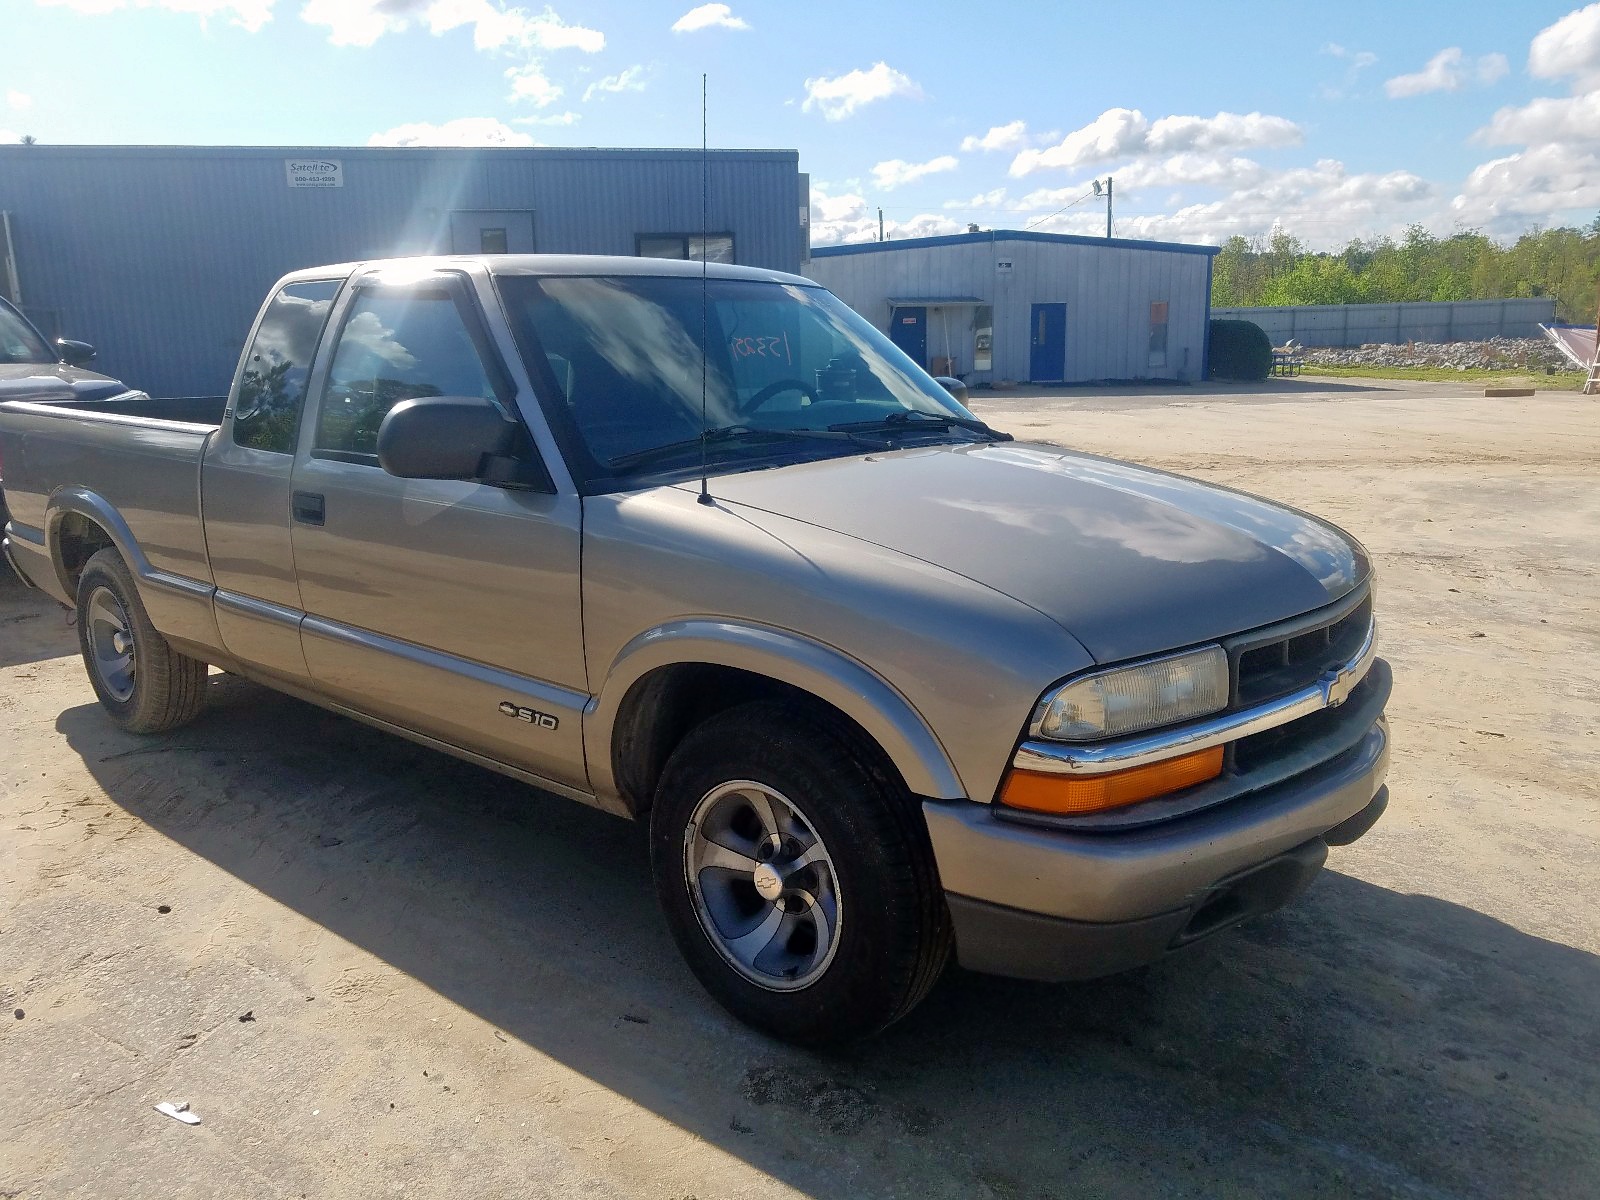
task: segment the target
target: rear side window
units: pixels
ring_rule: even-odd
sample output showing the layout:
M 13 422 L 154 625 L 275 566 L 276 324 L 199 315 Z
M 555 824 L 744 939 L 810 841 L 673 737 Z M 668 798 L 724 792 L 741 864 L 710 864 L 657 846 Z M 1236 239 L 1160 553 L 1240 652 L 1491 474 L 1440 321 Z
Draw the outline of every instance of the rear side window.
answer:
M 429 288 L 410 290 L 370 288 L 357 295 L 341 332 L 323 396 L 314 449 L 336 456 L 375 456 L 378 429 L 390 409 L 401 400 L 433 396 L 497 398 L 461 310 L 448 292 Z
M 340 282 L 336 281 L 315 281 L 290 284 L 281 289 L 269 304 L 250 347 L 239 387 L 232 428 L 236 445 L 285 454 L 293 453 L 296 433 L 315 351 Z

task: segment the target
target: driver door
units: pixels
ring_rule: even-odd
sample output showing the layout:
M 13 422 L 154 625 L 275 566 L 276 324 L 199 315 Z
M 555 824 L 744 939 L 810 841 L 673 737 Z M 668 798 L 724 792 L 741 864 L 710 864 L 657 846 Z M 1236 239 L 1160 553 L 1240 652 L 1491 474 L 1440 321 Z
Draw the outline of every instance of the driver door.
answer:
M 374 451 L 382 417 L 401 399 L 432 395 L 481 396 L 515 414 L 514 384 L 491 341 L 465 276 L 442 273 L 400 286 L 358 280 L 338 316 L 337 342 L 303 432 L 293 479 L 293 555 L 305 612 L 301 636 L 308 670 L 320 691 L 361 711 L 534 774 L 562 788 L 587 790 L 580 717 L 588 697 L 581 633 L 579 572 L 580 498 L 469 481 L 399 479 L 384 472 Z

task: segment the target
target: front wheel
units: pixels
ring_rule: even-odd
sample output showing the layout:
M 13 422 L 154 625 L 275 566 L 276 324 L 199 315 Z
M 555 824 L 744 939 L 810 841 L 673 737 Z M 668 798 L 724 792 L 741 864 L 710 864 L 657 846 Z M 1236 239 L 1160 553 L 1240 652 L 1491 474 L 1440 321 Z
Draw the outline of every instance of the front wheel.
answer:
M 138 594 L 131 572 L 115 548 L 98 550 L 83 567 L 77 590 L 77 623 L 81 652 L 92 685 L 103 707 L 117 724 L 133 733 L 155 733 L 175 728 L 192 720 L 203 707 L 207 665 L 175 651 L 152 625 Z
M 739 1019 L 778 1037 L 805 1044 L 837 1043 L 874 1034 L 912 1010 L 936 981 L 948 957 L 952 935 L 921 812 L 902 784 L 856 732 L 831 715 L 800 704 L 762 701 L 717 714 L 692 731 L 672 755 L 662 776 L 651 817 L 652 864 L 658 895 L 678 945 L 702 985 Z

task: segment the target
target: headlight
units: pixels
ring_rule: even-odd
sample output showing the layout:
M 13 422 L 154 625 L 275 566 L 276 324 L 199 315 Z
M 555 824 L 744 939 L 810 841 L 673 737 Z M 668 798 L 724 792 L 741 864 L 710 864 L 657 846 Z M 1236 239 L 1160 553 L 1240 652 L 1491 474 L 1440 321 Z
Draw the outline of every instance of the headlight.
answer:
M 1210 714 L 1227 707 L 1229 691 L 1228 656 L 1220 646 L 1209 647 L 1106 671 L 1065 684 L 1039 702 L 1032 728 L 1032 735 L 1058 741 L 1088 741 L 1126 735 Z

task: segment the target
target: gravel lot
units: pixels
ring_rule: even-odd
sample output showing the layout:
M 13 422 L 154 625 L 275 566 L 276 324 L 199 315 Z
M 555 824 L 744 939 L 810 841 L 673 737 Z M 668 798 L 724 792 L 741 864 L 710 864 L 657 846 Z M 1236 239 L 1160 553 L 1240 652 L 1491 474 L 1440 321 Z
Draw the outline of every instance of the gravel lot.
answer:
M 163 740 L 121 735 L 100 715 L 59 611 L 6 576 L 0 590 L 0 1120 L 0 1197 L 362 1196 L 843 1197 L 1249 1196 L 1594 1197 L 1600 1182 L 1600 401 L 1570 394 L 1490 401 L 1454 386 L 1297 380 L 1236 389 L 990 394 L 974 405 L 1000 427 L 1243 487 L 1328 515 L 1365 540 L 1379 563 L 1381 640 L 1395 668 L 1393 804 L 1369 837 L 1342 851 L 1299 905 L 1156 968 L 1093 984 L 1047 988 L 952 972 L 922 1009 L 879 1040 L 844 1054 L 816 1056 L 769 1043 L 723 1017 L 682 968 L 650 897 L 642 831 L 227 677 L 213 677 L 214 705 L 197 724 Z M 192 1129 L 151 1111 L 157 1100 L 188 1100 L 205 1123 Z

